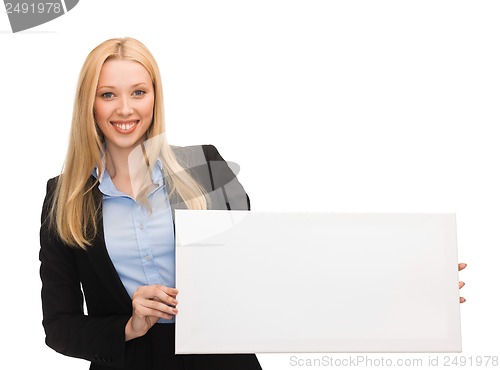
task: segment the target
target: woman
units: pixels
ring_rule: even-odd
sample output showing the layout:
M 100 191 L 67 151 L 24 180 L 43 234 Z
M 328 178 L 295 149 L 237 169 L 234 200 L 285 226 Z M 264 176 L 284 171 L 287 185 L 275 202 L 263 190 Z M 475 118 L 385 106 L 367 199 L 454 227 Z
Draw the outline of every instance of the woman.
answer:
M 43 321 L 47 345 L 63 354 L 91 361 L 91 369 L 123 368 L 132 369 L 262 369 L 255 355 L 174 355 L 174 327 L 178 292 L 175 288 L 174 229 L 174 209 L 249 209 L 249 200 L 243 188 L 216 149 L 209 145 L 182 148 L 170 147 L 164 137 L 164 115 L 162 89 L 159 70 L 154 58 L 144 45 L 130 38 L 108 40 L 97 46 L 88 56 L 81 70 L 74 107 L 69 145 L 63 172 L 56 178 L 49 180 L 42 213 L 40 261 L 41 265 Z M 83 309 L 84 295 L 87 313 Z
M 82 68 L 77 88 L 69 145 L 63 173 L 48 182 L 42 214 L 40 261 L 41 265 L 43 321 L 47 345 L 63 354 L 92 361 L 90 369 L 120 368 L 125 369 L 261 369 L 255 355 L 174 355 L 174 327 L 178 292 L 175 288 L 174 237 L 174 209 L 250 209 L 249 200 L 243 188 L 213 145 L 179 148 L 169 146 L 164 137 L 163 100 L 160 76 L 157 65 L 149 51 L 137 40 L 125 38 L 108 40 L 96 47 L 88 56 Z M 83 307 L 84 299 L 85 293 L 86 314 Z

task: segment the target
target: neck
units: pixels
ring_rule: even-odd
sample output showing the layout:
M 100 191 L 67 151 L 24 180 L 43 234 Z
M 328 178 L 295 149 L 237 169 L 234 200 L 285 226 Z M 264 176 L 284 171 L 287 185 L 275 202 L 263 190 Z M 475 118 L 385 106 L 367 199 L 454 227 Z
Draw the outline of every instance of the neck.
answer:
M 106 148 L 106 168 L 111 178 L 119 177 L 120 178 L 126 177 L 129 178 L 131 170 L 129 161 L 129 157 L 130 151 L 126 151 L 118 149 L 110 148 Z
M 124 149 L 113 147 L 108 147 L 106 150 L 106 169 L 117 189 L 127 194 L 135 199 L 140 189 L 151 184 L 151 180 L 150 176 L 142 149 L 140 145 L 139 145 L 132 149 Z

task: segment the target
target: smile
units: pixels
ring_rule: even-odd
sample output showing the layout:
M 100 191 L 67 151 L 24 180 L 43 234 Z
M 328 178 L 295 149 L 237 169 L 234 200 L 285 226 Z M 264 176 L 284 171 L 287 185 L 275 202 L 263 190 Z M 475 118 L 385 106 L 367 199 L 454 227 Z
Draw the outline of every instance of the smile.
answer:
M 131 120 L 127 121 L 112 121 L 110 122 L 113 127 L 118 131 L 123 133 L 127 133 L 133 131 L 138 124 L 140 120 Z

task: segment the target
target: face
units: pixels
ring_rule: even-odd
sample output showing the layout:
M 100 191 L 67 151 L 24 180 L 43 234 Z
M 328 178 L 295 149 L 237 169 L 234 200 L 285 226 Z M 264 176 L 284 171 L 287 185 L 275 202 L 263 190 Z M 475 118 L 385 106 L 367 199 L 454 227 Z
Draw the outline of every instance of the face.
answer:
M 99 77 L 94 106 L 94 112 L 96 123 L 104 135 L 107 150 L 117 153 L 122 150 L 127 153 L 145 140 L 145 134 L 152 122 L 155 95 L 152 81 L 148 71 L 139 63 L 133 60 L 107 60 L 103 65 Z

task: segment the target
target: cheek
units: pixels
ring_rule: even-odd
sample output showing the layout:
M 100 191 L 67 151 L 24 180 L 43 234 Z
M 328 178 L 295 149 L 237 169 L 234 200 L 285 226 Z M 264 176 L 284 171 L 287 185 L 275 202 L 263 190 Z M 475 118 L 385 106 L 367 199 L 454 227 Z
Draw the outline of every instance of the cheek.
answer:
M 94 114 L 95 120 L 97 123 L 99 127 L 100 127 L 106 123 L 109 117 L 109 113 L 105 106 L 102 105 L 102 104 L 96 103 L 94 105 Z
M 97 123 L 101 120 L 103 114 L 103 110 L 100 104 L 96 103 L 94 105 L 94 116 Z
M 144 117 L 152 118 L 153 117 L 154 109 L 154 99 L 150 99 L 150 100 L 144 102 L 143 109 L 143 113 Z

